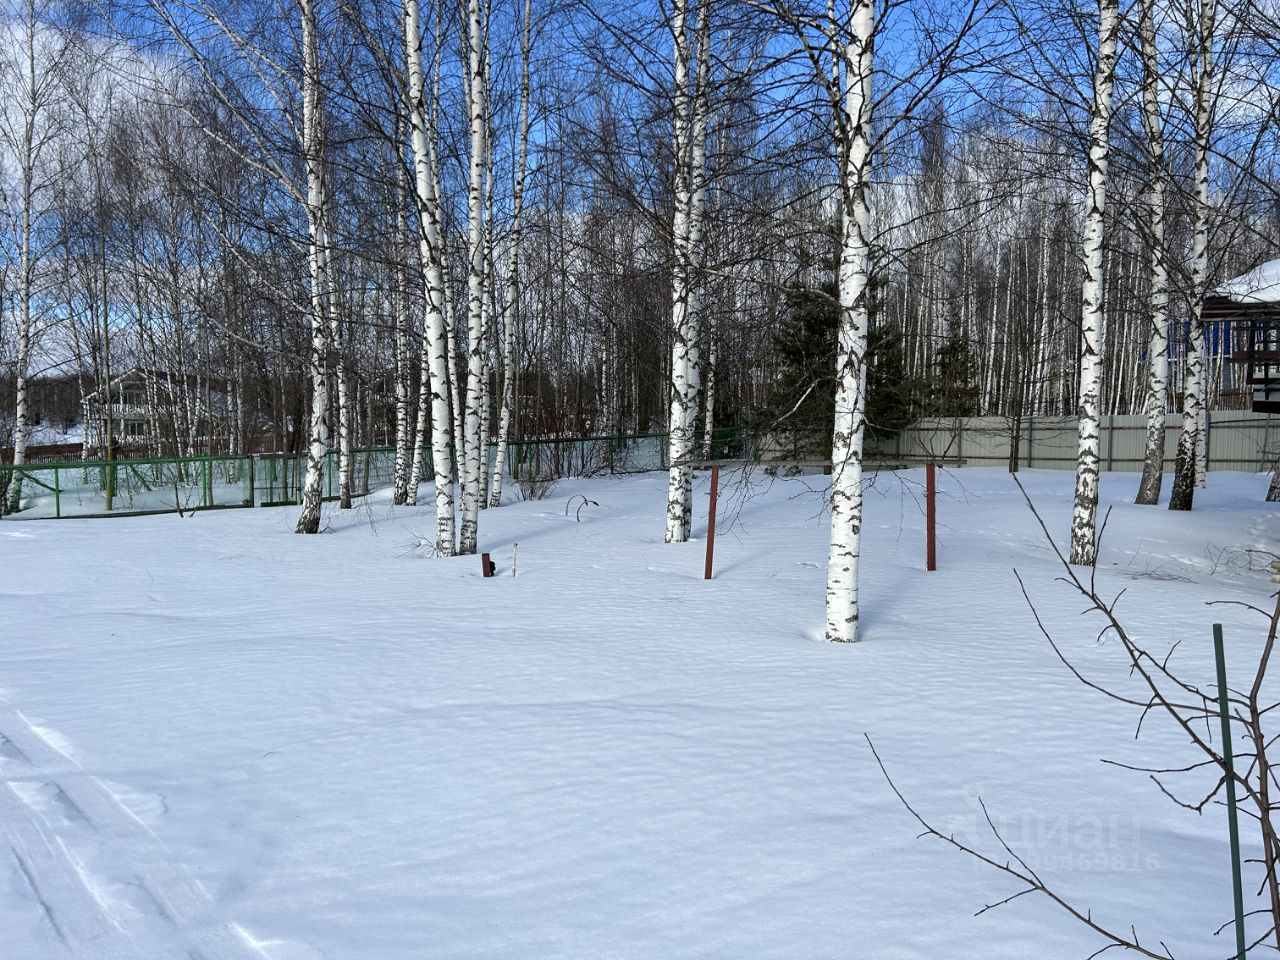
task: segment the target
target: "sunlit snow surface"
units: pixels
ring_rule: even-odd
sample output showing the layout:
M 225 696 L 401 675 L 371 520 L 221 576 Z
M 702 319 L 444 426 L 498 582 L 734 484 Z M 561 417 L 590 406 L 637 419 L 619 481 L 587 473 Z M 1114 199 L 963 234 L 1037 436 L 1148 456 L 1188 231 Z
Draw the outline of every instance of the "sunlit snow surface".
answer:
M 1134 743 L 1135 711 L 1100 698 L 1072 678 L 1037 631 L 1012 572 L 1019 569 L 1047 625 L 1088 675 L 1126 686 L 1122 652 L 1081 610 L 1012 481 L 1002 471 L 966 470 L 941 478 L 939 572 L 924 573 L 920 471 L 880 475 L 868 495 L 862 571 L 864 642 L 848 647 L 821 642 L 826 530 L 821 477 L 725 483 L 714 581 L 702 581 L 707 478 L 699 477 L 695 543 L 663 545 L 664 476 L 565 482 L 546 501 L 509 504 L 482 516 L 482 548 L 492 552 L 499 576 L 483 580 L 478 558 L 431 559 L 417 545 L 435 530 L 430 506 L 393 509 L 384 494 L 349 512 L 327 511 L 324 536 L 295 537 L 293 509 L 0 525 L 0 956 L 6 960 L 320 958 L 974 958 L 1084 957 L 1103 944 L 1038 897 L 974 918 L 974 912 L 1018 887 L 920 833 L 883 780 L 863 738 L 870 734 L 906 797 L 941 828 L 998 855 L 977 803 L 982 798 L 1010 844 L 1063 893 L 1100 919 L 1193 958 L 1229 954 L 1230 885 L 1223 810 L 1179 811 L 1145 776 L 1099 762 L 1178 766 L 1195 760 L 1168 724 L 1152 720 Z M 1103 499 L 1113 505 L 1098 578 L 1138 637 L 1160 652 L 1181 640 L 1174 663 L 1196 682 L 1211 680 L 1210 623 L 1221 620 L 1240 680 L 1261 644 L 1263 621 L 1239 606 L 1205 607 L 1212 600 L 1267 604 L 1273 585 L 1252 548 L 1280 550 L 1280 512 L 1262 501 L 1267 478 L 1213 473 L 1192 514 L 1130 506 L 1137 475 L 1105 475 Z M 1023 471 L 1023 480 L 1057 537 L 1068 532 L 1071 474 Z M 577 520 L 565 501 L 581 492 L 593 501 Z

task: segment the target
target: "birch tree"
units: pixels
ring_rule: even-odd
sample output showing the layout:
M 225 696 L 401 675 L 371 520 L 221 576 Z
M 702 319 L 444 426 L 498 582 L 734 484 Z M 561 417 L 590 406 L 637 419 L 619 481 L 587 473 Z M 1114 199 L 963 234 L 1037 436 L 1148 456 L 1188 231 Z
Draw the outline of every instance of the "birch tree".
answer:
M 1104 221 L 1106 198 L 1109 136 L 1119 25 L 1119 0 L 1099 0 L 1099 28 L 1089 131 L 1088 181 L 1082 249 L 1084 272 L 1082 291 L 1080 381 L 1078 410 L 1079 428 L 1078 458 L 1070 546 L 1070 562 L 1079 565 L 1091 565 L 1096 559 L 1096 518 L 1099 495 L 1100 425 L 1105 340 L 1103 302 Z
M 321 205 L 317 211 L 323 240 L 317 251 L 321 260 L 323 306 L 329 325 L 329 364 L 333 378 L 336 382 L 336 411 L 338 419 L 338 468 L 339 508 L 344 510 L 352 507 L 353 440 L 351 423 L 353 412 L 345 345 L 345 327 L 339 301 L 335 294 L 332 249 L 329 224 L 328 193 L 324 178 L 323 123 L 321 118 L 317 136 L 321 173 Z
M 493 145 L 496 138 L 489 106 L 491 97 L 488 87 L 488 63 L 481 72 L 487 87 L 482 94 L 486 112 L 485 155 L 483 166 L 484 176 L 484 204 L 482 218 L 484 233 L 482 244 L 485 259 L 483 271 L 481 329 L 483 333 L 482 370 L 479 408 L 481 412 L 479 456 L 480 477 L 477 500 L 481 510 L 487 509 L 489 504 L 492 458 L 490 454 L 493 436 L 491 372 L 496 372 L 494 359 L 499 347 L 493 318 L 502 312 L 495 301 L 494 234 L 493 200 L 494 180 Z
M 483 406 L 486 371 L 486 342 L 484 325 L 488 230 L 485 220 L 485 180 L 488 151 L 487 63 L 487 7 L 479 0 L 467 0 L 465 80 L 469 127 L 469 147 L 467 193 L 468 228 L 467 249 L 467 375 L 462 445 L 461 520 L 459 553 L 474 554 L 477 548 L 483 474 L 481 460 L 487 453 L 484 435 L 485 411 Z
M 392 279 L 393 287 L 392 304 L 394 328 L 395 452 L 393 483 L 393 504 L 405 505 L 409 498 L 409 467 L 410 445 L 413 440 L 411 432 L 410 359 L 409 341 L 410 325 L 410 286 L 408 276 L 409 251 L 405 227 L 405 202 L 408 192 L 404 167 L 400 156 L 403 139 L 401 115 L 398 110 L 396 119 L 394 164 L 396 183 L 395 225 L 396 259 Z
M 34 0 L 27 0 L 16 13 L 17 26 L 12 61 L 6 64 L 1 77 L 12 94 L 12 110 L 4 111 L 0 131 L 17 173 L 17 271 L 16 348 L 13 366 L 15 404 L 13 427 L 13 465 L 24 464 L 30 424 L 28 386 L 32 344 L 38 319 L 36 274 L 42 254 L 37 233 L 43 216 L 42 199 L 58 175 L 46 168 L 50 146 L 59 132 L 53 114 L 63 81 L 61 70 L 66 41 L 56 28 L 44 22 L 42 7 Z M 21 474 L 14 474 L 9 485 L 7 510 L 17 511 L 21 498 Z M 6 507 L 0 502 L 0 515 Z
M 688 541 L 692 524 L 692 467 L 701 375 L 699 269 L 706 188 L 705 178 L 707 118 L 706 114 L 710 27 L 708 0 L 700 0 L 695 24 L 690 22 L 689 0 L 673 0 L 671 26 L 674 42 L 674 148 L 672 316 L 673 345 L 672 349 L 668 454 L 670 466 L 665 539 L 667 543 Z
M 302 32 L 302 143 L 306 180 L 306 217 L 308 232 L 307 260 L 308 264 L 311 341 L 309 360 L 311 387 L 311 410 L 306 473 L 303 489 L 302 508 L 296 527 L 297 533 L 314 534 L 319 531 L 325 469 L 329 451 L 329 373 L 332 329 L 328 313 L 330 304 L 327 218 L 321 108 L 317 19 L 314 0 L 298 0 Z
M 707 461 L 712 458 L 715 420 L 716 369 L 718 360 L 717 320 L 714 314 L 708 314 L 707 319 L 707 327 L 705 334 L 707 349 L 705 380 L 703 394 L 703 437 L 701 449 L 701 459 Z
M 500 507 L 514 402 L 514 386 L 519 373 L 518 359 L 515 352 L 515 334 L 519 318 L 520 289 L 520 253 L 522 237 L 524 192 L 527 169 L 530 120 L 529 106 L 531 85 L 530 66 L 532 18 L 531 0 L 524 1 L 520 49 L 521 61 L 517 157 L 513 183 L 512 214 L 505 309 L 502 315 L 502 392 L 500 400 L 498 433 L 490 502 L 491 507 Z
M 1208 164 L 1212 123 L 1211 93 L 1214 74 L 1213 42 L 1217 9 L 1216 0 L 1201 0 L 1195 32 L 1194 135 L 1194 169 L 1195 185 L 1188 342 L 1182 407 L 1183 423 L 1179 437 L 1170 504 L 1170 510 L 1191 510 L 1204 453 L 1204 429 L 1207 418 L 1205 367 L 1206 348 L 1202 306 L 1207 284 L 1209 265 L 1209 223 L 1210 209 Z
M 858 573 L 863 504 L 862 478 L 867 379 L 866 360 L 869 331 L 868 296 L 871 260 L 871 213 L 869 199 L 872 151 L 872 93 L 876 24 L 874 0 L 855 0 L 851 3 L 848 41 L 839 52 L 837 83 L 843 85 L 843 109 L 836 117 L 838 155 L 841 166 L 841 213 L 838 279 L 839 316 L 832 460 L 831 522 L 826 591 L 826 637 L 829 641 L 852 642 L 858 639 Z
M 421 0 L 403 0 L 403 12 L 410 122 L 415 174 L 414 180 L 425 303 L 422 351 L 422 383 L 414 469 L 421 460 L 425 422 L 429 412 L 431 431 L 431 452 L 437 519 L 436 554 L 449 557 L 455 553 L 454 439 L 449 398 L 451 353 L 446 327 L 446 311 L 437 152 L 435 148 L 438 84 L 433 80 L 430 110 L 424 96 L 423 39 L 421 27 Z M 440 37 L 437 30 L 436 68 L 432 74 L 438 79 Z M 410 496 L 416 499 L 416 484 L 410 487 Z
M 1156 39 L 1155 0 L 1141 0 L 1138 30 L 1142 64 L 1142 101 L 1148 183 L 1146 193 L 1150 254 L 1149 330 L 1145 413 L 1147 420 L 1144 467 L 1136 500 L 1136 504 L 1153 505 L 1158 502 L 1163 479 L 1168 385 L 1168 266 L 1165 239 L 1165 177 L 1163 125 L 1158 85 L 1160 76 Z

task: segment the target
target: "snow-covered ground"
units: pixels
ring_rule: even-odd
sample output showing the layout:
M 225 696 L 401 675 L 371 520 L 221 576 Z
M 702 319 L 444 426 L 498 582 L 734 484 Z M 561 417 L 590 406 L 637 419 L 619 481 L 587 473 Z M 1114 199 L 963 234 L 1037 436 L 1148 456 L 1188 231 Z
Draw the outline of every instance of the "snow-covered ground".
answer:
M 51 445 L 81 443 L 84 438 L 84 429 L 82 424 L 78 423 L 65 430 L 50 424 L 38 424 L 31 428 L 27 440 L 28 445 Z
M 1122 652 L 1081 611 L 1007 474 L 970 469 L 941 478 L 939 571 L 924 572 L 920 471 L 880 475 L 869 494 L 863 556 L 863 643 L 846 647 L 821 642 L 826 526 L 819 477 L 725 485 L 715 580 L 701 581 L 704 544 L 663 545 L 664 476 L 563 482 L 547 501 L 513 503 L 482 517 L 482 546 L 498 561 L 498 578 L 481 579 L 478 558 L 428 559 L 418 545 L 434 531 L 430 507 L 392 510 L 384 493 L 347 514 L 328 508 L 326 536 L 295 537 L 293 508 L 113 519 L 0 523 L 0 955 L 7 960 L 221 958 L 392 960 L 399 958 L 1083 958 L 1102 944 L 1041 899 L 1026 898 L 976 919 L 973 912 L 1017 887 L 919 833 L 880 775 L 863 736 L 871 735 L 904 794 L 937 824 L 992 851 L 976 802 L 981 796 L 1010 843 L 1058 887 L 1103 920 L 1167 942 L 1178 957 L 1226 956 L 1231 897 L 1223 810 L 1179 810 L 1145 778 L 1099 761 L 1161 764 L 1191 759 L 1169 727 L 1153 722 L 1134 743 L 1135 715 L 1075 682 L 1036 631 L 1011 570 L 1018 567 L 1047 624 L 1086 670 L 1123 684 Z M 1261 645 L 1261 621 L 1238 606 L 1205 607 L 1212 599 L 1265 603 L 1273 587 L 1244 550 L 1279 548 L 1280 511 L 1263 501 L 1265 477 L 1213 473 L 1192 514 L 1129 506 L 1138 475 L 1105 475 L 1104 499 L 1114 505 L 1098 577 L 1141 639 L 1159 649 L 1182 640 L 1177 662 L 1193 680 L 1211 680 L 1210 622 L 1225 623 L 1231 660 L 1243 668 Z M 1066 538 L 1072 475 L 1025 471 L 1022 478 L 1056 533 Z M 594 499 L 575 521 L 570 495 Z

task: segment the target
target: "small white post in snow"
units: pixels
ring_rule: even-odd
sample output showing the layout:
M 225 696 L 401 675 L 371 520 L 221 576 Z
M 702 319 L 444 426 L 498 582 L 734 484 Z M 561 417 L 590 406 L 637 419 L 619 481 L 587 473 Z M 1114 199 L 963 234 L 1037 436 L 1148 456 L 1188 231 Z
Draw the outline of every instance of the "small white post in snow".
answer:
M 518 543 L 513 543 L 512 548 L 512 557 L 511 576 L 516 577 L 516 564 Z

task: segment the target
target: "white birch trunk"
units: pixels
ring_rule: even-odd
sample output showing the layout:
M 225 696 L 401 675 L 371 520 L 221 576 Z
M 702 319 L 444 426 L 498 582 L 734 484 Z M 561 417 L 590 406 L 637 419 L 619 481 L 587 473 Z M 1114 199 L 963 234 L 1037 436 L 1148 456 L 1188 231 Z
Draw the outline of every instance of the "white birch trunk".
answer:
M 444 312 L 447 347 L 449 383 L 449 398 L 453 428 L 454 447 L 451 452 L 457 471 L 461 472 L 461 445 L 464 434 L 464 412 L 462 400 L 462 390 L 460 382 L 455 322 L 451 292 L 447 285 L 444 290 L 445 302 Z
M 27 152 L 23 162 L 22 189 L 21 235 L 20 239 L 18 339 L 15 369 L 15 411 L 12 464 L 19 465 L 25 463 L 26 444 L 29 429 L 28 418 L 28 372 L 31 338 L 32 308 L 32 216 L 34 165 L 30 150 L 33 131 L 34 111 L 30 111 L 26 125 L 26 140 Z M 11 477 L 8 488 L 8 512 L 17 512 L 21 504 L 22 474 L 15 472 Z
M 531 28 L 531 0 L 525 0 L 521 41 L 521 76 L 518 156 L 513 187 L 513 218 L 510 241 L 511 249 L 508 267 L 506 305 L 502 318 L 502 342 L 501 351 L 503 380 L 500 402 L 498 434 L 490 497 L 490 507 L 500 507 L 514 404 L 514 383 L 518 373 L 518 363 L 515 354 L 515 331 L 519 316 L 520 283 L 519 278 L 524 186 L 527 168 L 529 127 Z
M 826 587 L 826 636 L 829 641 L 850 642 L 858 640 L 858 572 L 863 502 L 862 460 L 865 425 L 866 356 L 869 328 L 867 301 L 870 267 L 870 211 L 868 194 L 871 154 L 872 86 L 875 26 L 874 0 L 852 0 L 849 43 L 844 52 L 844 116 L 839 124 L 842 198 L 841 239 L 838 282 L 840 307 L 832 456 L 831 528 Z
M 410 453 L 410 387 L 408 333 L 408 296 L 403 284 L 398 284 L 395 299 L 395 344 L 395 416 L 396 422 L 393 503 L 400 506 L 407 503 L 410 470 L 408 460 Z
M 430 352 L 425 331 L 422 346 L 419 352 L 419 366 L 420 386 L 416 419 L 413 436 L 413 447 L 406 496 L 406 505 L 417 505 L 417 489 L 423 477 L 423 461 L 431 422 L 432 394 L 430 360 Z
M 441 556 L 451 556 L 455 551 L 455 521 L 452 423 L 449 402 L 451 350 L 447 334 L 439 207 L 438 176 L 434 151 L 435 126 L 430 121 L 424 98 L 424 89 L 420 0 L 404 0 L 403 9 L 415 178 L 415 196 L 419 219 L 420 256 L 424 273 L 425 309 L 422 350 L 422 383 L 414 467 L 415 472 L 420 470 L 428 409 L 431 427 L 432 466 L 437 516 L 436 553 Z M 416 484 L 411 484 L 410 494 L 416 500 Z
M 328 374 L 330 335 L 326 315 L 327 290 L 326 259 L 323 252 L 328 242 L 325 226 L 325 198 L 319 93 L 319 67 L 317 26 L 313 0 L 299 0 L 302 23 L 303 60 L 302 81 L 303 116 L 303 150 L 307 182 L 306 214 L 309 233 L 308 246 L 311 346 L 309 361 L 311 384 L 311 415 L 306 476 L 304 480 L 302 510 L 295 529 L 297 533 L 312 534 L 318 533 L 323 492 L 324 472 L 329 451 Z
M 409 291 L 405 267 L 408 253 L 404 217 L 404 201 L 408 192 L 400 156 L 403 132 L 401 123 L 397 120 L 395 141 L 397 177 L 396 237 L 397 261 L 394 274 L 394 291 L 392 308 L 394 312 L 395 414 L 396 425 L 393 503 L 401 506 L 408 502 L 410 471 L 408 460 L 411 444 L 417 437 L 410 434 L 411 392 L 409 337 L 410 324 Z
M 480 0 L 467 0 L 467 43 L 466 88 L 469 112 L 470 144 L 468 187 L 468 248 L 467 313 L 468 356 L 462 461 L 460 554 L 474 554 L 477 550 L 482 471 L 484 376 L 485 378 L 484 297 L 486 258 L 486 225 L 484 219 L 484 182 L 487 147 L 487 113 L 484 97 L 486 86 L 484 79 L 486 30 Z
M 485 262 L 482 289 L 482 309 L 483 375 L 481 381 L 480 478 L 478 501 L 480 510 L 487 510 L 489 503 L 492 461 L 493 431 L 492 400 L 492 376 L 496 375 L 498 345 L 493 318 L 498 313 L 494 295 L 494 271 L 492 259 L 493 187 L 492 143 L 494 138 L 492 127 L 486 119 L 486 148 L 484 168 L 484 210 L 483 214 Z M 488 92 L 486 79 L 485 101 L 487 105 Z M 482 68 L 482 75 L 487 78 L 487 68 Z
M 696 277 L 701 235 L 701 216 L 705 195 L 705 109 L 706 63 L 708 58 L 709 22 L 704 2 L 699 13 L 698 39 L 691 44 L 687 0 L 674 0 L 672 18 L 674 39 L 675 167 L 674 175 L 672 325 L 674 338 L 671 362 L 669 435 L 669 482 L 665 542 L 687 542 L 692 528 L 692 465 L 700 384 L 699 330 L 700 310 Z M 697 55 L 696 77 L 689 76 L 693 49 Z
M 1168 385 L 1168 266 L 1165 245 L 1165 197 L 1163 128 L 1158 90 L 1159 76 L 1154 9 L 1156 0 L 1142 0 L 1139 27 L 1139 36 L 1143 63 L 1142 90 L 1148 173 L 1147 201 L 1151 249 L 1150 272 L 1148 356 L 1145 405 L 1147 420 L 1144 466 L 1136 503 L 1150 505 L 1157 504 L 1162 486 Z
M 1105 337 L 1104 320 L 1103 234 L 1107 178 L 1109 135 L 1119 22 L 1118 0 L 1100 0 L 1099 34 L 1090 125 L 1089 175 L 1083 243 L 1084 278 L 1082 289 L 1080 382 L 1078 411 L 1079 427 L 1078 458 L 1070 546 L 1070 563 L 1089 566 L 1096 560 L 1096 518 L 1099 494 L 1100 426 Z
M 24 63 L 21 141 L 18 145 L 21 199 L 19 248 L 19 305 L 17 321 L 17 350 L 15 360 L 15 410 L 12 464 L 24 464 L 29 430 L 28 383 L 32 327 L 34 210 L 36 186 L 36 125 L 42 105 L 41 80 L 36 61 L 37 32 L 39 28 L 34 3 L 28 3 L 25 10 Z M 16 512 L 21 506 L 22 474 L 15 472 L 10 476 L 7 493 L 7 512 Z M 0 514 L 6 512 L 4 503 L 0 501 Z
M 338 455 L 339 509 L 350 509 L 352 505 L 352 409 L 342 321 L 333 285 L 332 252 L 326 227 L 326 242 L 320 249 L 326 281 L 325 288 L 325 305 L 330 327 L 330 357 L 336 383 L 338 427 Z M 322 209 L 322 217 L 328 214 Z
M 703 402 L 704 412 L 704 432 L 701 457 L 704 461 L 711 460 L 713 453 L 714 409 L 715 402 L 716 376 L 718 359 L 717 328 L 713 318 L 709 318 L 706 333 L 708 351 Z
M 1171 510 L 1191 510 L 1204 446 L 1203 430 L 1207 414 L 1205 404 L 1205 330 L 1202 313 L 1202 306 L 1208 278 L 1209 206 L 1208 161 L 1212 128 L 1213 37 L 1216 17 L 1216 0 L 1201 0 L 1199 14 L 1195 94 L 1194 143 L 1195 190 L 1190 321 L 1183 395 L 1183 425 L 1179 438 L 1170 505 Z

